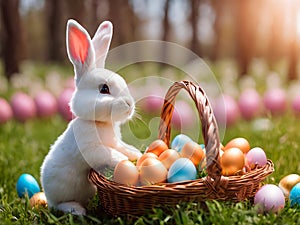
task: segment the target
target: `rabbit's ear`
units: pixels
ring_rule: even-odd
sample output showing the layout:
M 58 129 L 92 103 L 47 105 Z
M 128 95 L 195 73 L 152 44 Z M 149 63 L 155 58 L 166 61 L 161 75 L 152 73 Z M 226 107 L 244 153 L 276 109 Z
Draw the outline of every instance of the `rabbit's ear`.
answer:
M 112 37 L 113 31 L 113 26 L 111 22 L 109 21 L 103 21 L 99 26 L 92 40 L 93 45 L 96 53 L 96 66 L 102 68 L 104 67 L 107 55 L 110 45 Z
M 67 24 L 67 31 L 66 36 L 67 50 L 69 58 L 73 65 L 74 65 L 76 78 L 80 78 L 82 74 L 83 74 L 93 66 L 94 66 L 95 60 L 95 55 L 93 46 L 89 35 L 85 29 L 77 22 L 74 20 L 69 20 Z

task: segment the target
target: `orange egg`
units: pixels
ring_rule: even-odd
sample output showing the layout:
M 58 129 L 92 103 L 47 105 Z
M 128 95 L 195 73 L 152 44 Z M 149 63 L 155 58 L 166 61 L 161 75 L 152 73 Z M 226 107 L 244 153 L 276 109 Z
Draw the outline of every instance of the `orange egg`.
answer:
M 239 138 L 235 138 L 228 142 L 223 149 L 225 151 L 231 148 L 239 148 L 243 153 L 247 153 L 250 149 L 250 145 L 248 141 L 244 138 L 240 137 Z
M 175 150 L 171 149 L 168 149 L 161 153 L 159 157 L 158 158 L 163 164 L 166 168 L 167 169 L 171 168 L 170 167 L 173 163 L 174 162 L 179 158 L 180 158 L 180 157 L 179 153 Z
M 205 154 L 203 150 L 200 145 L 195 142 L 191 141 L 193 142 L 187 142 L 183 147 L 181 151 L 181 156 L 185 158 L 187 158 L 191 160 L 195 166 L 198 166 L 203 159 L 204 159 L 205 155 Z
M 167 174 L 168 172 L 164 165 L 158 159 L 152 158 L 146 158 L 142 164 L 139 168 L 140 176 L 140 181 L 142 185 L 149 185 L 158 183 L 165 182 L 167 178 Z
M 30 198 L 29 203 L 31 207 L 45 207 L 47 206 L 47 202 L 46 197 L 44 193 L 45 192 L 39 192 L 37 193 L 36 193 Z
M 118 183 L 123 184 L 130 186 L 133 186 L 137 184 L 139 176 L 138 170 L 137 168 L 131 161 L 127 160 L 121 160 L 116 166 L 114 170 L 114 173 L 113 180 Z
M 163 141 L 159 139 L 158 139 L 154 141 L 148 146 L 148 147 L 145 152 L 148 153 L 150 152 L 156 154 L 158 156 L 164 151 L 168 149 L 168 148 L 167 144 Z
M 222 174 L 226 176 L 234 175 L 241 171 L 245 165 L 245 158 L 243 152 L 238 148 L 230 148 L 225 151 L 220 160 L 222 169 Z
M 158 156 L 156 154 L 149 152 L 150 153 L 146 153 L 141 156 L 137 161 L 136 166 L 139 167 L 143 162 L 146 158 L 153 158 L 158 159 Z

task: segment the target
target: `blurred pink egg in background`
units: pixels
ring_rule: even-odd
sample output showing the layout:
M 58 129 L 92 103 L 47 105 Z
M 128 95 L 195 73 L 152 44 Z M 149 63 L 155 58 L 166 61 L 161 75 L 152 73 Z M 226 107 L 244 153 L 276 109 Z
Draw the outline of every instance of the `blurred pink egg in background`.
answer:
M 291 106 L 293 111 L 295 115 L 300 116 L 300 93 L 298 94 L 292 99 Z
M 70 109 L 69 103 L 72 97 L 74 90 L 74 89 L 69 88 L 62 91 L 62 92 L 59 96 L 57 100 L 58 111 L 61 116 L 68 121 L 70 121 L 73 119 L 73 115 Z
M 0 99 L 0 124 L 6 123 L 8 121 L 13 117 L 13 112 L 11 107 L 7 101 L 5 99 L 1 98 Z
M 50 92 L 46 91 L 42 91 L 36 95 L 34 99 L 36 105 L 37 113 L 38 117 L 43 118 L 47 118 L 53 116 L 57 111 L 57 102 L 55 98 Z
M 239 109 L 242 117 L 247 120 L 250 120 L 254 118 L 259 115 L 261 110 L 262 104 L 261 98 L 260 96 L 255 89 L 247 89 L 243 91 L 240 96 L 238 102 Z
M 172 121 L 171 121 L 173 126 L 178 129 L 183 128 L 188 128 L 193 126 L 196 122 L 196 113 L 194 113 L 191 105 L 186 102 L 182 100 L 179 100 L 175 102 L 175 105 L 173 113 Z
M 230 126 L 232 125 L 239 119 L 240 115 L 238 104 L 236 102 L 234 98 L 229 95 L 222 95 L 216 99 L 213 105 L 213 107 L 214 113 L 218 122 L 222 124 L 227 124 L 225 125 Z
M 287 106 L 287 102 L 286 95 L 285 91 L 279 88 L 274 88 L 266 91 L 264 95 L 263 100 L 266 110 L 271 112 L 271 113 L 275 115 L 279 115 L 283 114 L 286 110 Z
M 11 101 L 11 105 L 13 112 L 14 118 L 19 121 L 22 122 L 24 122 L 35 117 L 36 115 L 36 106 L 34 101 L 33 98 L 26 94 L 22 92 L 17 92 L 12 96 Z

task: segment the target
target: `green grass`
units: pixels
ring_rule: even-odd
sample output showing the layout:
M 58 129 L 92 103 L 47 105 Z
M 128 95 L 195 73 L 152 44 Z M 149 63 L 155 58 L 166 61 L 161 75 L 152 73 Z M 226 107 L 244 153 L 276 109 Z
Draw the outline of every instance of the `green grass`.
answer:
M 16 182 L 19 176 L 23 173 L 30 173 L 39 180 L 39 169 L 43 159 L 47 153 L 50 145 L 54 142 L 57 137 L 65 128 L 67 124 L 58 115 L 48 120 L 42 120 L 36 119 L 23 124 L 13 121 L 0 126 L 0 169 L 1 173 L 0 180 L 0 224 L 300 224 L 300 210 L 296 208 L 290 208 L 288 201 L 283 211 L 278 214 L 269 214 L 259 215 L 254 207 L 250 202 L 232 203 L 228 202 L 208 201 L 204 204 L 186 203 L 182 203 L 171 209 L 167 208 L 150 210 L 145 216 L 138 217 L 130 216 L 112 218 L 104 214 L 101 209 L 96 207 L 99 204 L 96 197 L 89 207 L 89 216 L 85 217 L 78 217 L 66 214 L 66 215 L 56 212 L 51 212 L 47 209 L 31 209 L 28 203 L 28 199 L 20 199 L 17 195 L 15 188 Z M 290 173 L 299 173 L 300 169 L 300 156 L 299 152 L 300 138 L 300 119 L 288 114 L 287 116 L 271 118 L 273 122 L 273 129 L 265 131 L 255 131 L 252 127 L 252 122 L 241 121 L 233 127 L 227 128 L 223 142 L 224 143 L 235 137 L 242 136 L 248 139 L 253 147 L 259 146 L 265 149 L 268 156 L 275 164 L 275 172 L 267 178 L 266 183 L 273 183 L 277 184 L 282 177 Z

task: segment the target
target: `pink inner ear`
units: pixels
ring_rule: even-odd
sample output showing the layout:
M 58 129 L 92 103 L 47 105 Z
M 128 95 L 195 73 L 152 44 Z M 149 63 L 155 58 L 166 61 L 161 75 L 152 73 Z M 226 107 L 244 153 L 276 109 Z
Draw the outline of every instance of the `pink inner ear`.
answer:
M 80 60 L 82 64 L 84 63 L 87 57 L 88 53 L 89 43 L 85 34 L 79 29 L 73 26 L 69 28 L 69 48 L 71 56 L 75 59 L 79 61 Z

